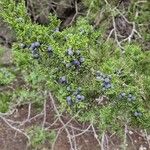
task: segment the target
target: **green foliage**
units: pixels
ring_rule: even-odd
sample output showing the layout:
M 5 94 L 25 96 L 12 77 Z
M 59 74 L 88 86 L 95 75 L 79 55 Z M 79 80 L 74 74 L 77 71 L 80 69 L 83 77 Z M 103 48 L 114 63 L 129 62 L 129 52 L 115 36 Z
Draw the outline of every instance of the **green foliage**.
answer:
M 43 130 L 41 127 L 35 126 L 31 128 L 30 128 L 28 132 L 29 134 L 29 136 L 31 141 L 30 141 L 31 143 L 31 147 L 37 150 L 38 149 L 40 149 L 42 145 L 43 145 L 47 142 L 49 143 L 48 145 L 53 143 L 54 139 L 55 139 L 56 135 L 55 131 L 53 129 L 51 132 Z
M 37 104 L 42 105 L 44 100 L 44 97 L 39 89 L 37 90 L 35 90 L 31 89 L 33 90 L 25 89 L 17 89 L 19 90 L 15 89 L 17 90 L 13 93 L 12 101 L 21 105 L 24 104 L 28 103 L 30 102 L 34 104 L 34 103 Z
M 142 51 L 139 45 L 134 43 L 125 46 L 125 53 L 118 49 L 114 42 L 110 41 L 105 42 L 103 39 L 103 34 L 102 29 L 94 29 L 94 27 L 89 24 L 88 20 L 81 18 L 78 19 L 75 25 L 66 29 L 61 32 L 60 31 L 56 32 L 55 29 L 59 27 L 60 21 L 54 16 L 50 16 L 51 23 L 47 27 L 32 23 L 27 16 L 23 2 L 16 6 L 15 6 L 13 2 L 9 0 L 13 5 L 6 7 L 6 0 L 3 3 L 4 12 L 1 13 L 5 21 L 9 23 L 16 31 L 18 41 L 13 46 L 14 59 L 16 64 L 21 69 L 25 81 L 34 89 L 45 90 L 51 90 L 59 102 L 60 106 L 60 109 L 66 109 L 69 113 L 73 114 L 80 110 L 80 112 L 77 117 L 79 120 L 84 122 L 92 120 L 101 130 L 117 131 L 121 130 L 125 123 L 140 126 L 145 128 L 149 128 L 150 122 L 150 114 L 148 106 L 150 102 L 149 87 L 149 80 L 150 69 L 149 52 L 146 53 Z M 33 59 L 33 51 L 29 48 L 34 41 L 40 42 L 41 46 L 37 50 L 40 58 Z M 74 60 L 78 60 L 81 56 L 86 60 L 82 63 L 81 63 L 79 68 L 73 64 L 69 69 L 66 65 Z M 21 94 L 23 98 L 30 100 L 36 95 L 35 92 L 31 93 L 27 90 Z M 82 87 L 80 94 L 86 98 L 84 100 L 78 101 L 75 93 L 78 87 Z M 64 84 L 60 84 L 60 79 L 65 76 L 68 82 Z M 70 56 L 65 53 L 70 49 L 75 55 Z M 72 100 L 71 104 L 66 102 L 67 96 L 70 96 Z M 53 52 L 49 54 L 47 50 L 48 46 L 51 46 Z M 106 78 L 110 80 L 109 85 L 111 87 L 105 88 L 109 84 L 104 81 Z M 20 48 L 20 43 L 22 43 L 28 46 L 25 48 Z M 23 21 L 18 21 L 17 16 L 22 16 Z M 136 111 L 140 112 L 139 116 L 134 115 Z M 126 95 L 121 97 L 120 93 L 125 93 Z M 43 137 L 37 140 L 40 143 Z M 98 70 L 101 75 L 96 75 Z M 71 89 L 68 92 L 68 87 Z
M 12 96 L 10 94 L 5 92 L 6 93 L 0 93 L 0 112 L 3 113 L 7 112 L 9 109 L 10 97 Z
M 1 67 L 0 70 L 0 85 L 5 85 L 10 83 L 15 79 L 15 75 L 8 69 Z

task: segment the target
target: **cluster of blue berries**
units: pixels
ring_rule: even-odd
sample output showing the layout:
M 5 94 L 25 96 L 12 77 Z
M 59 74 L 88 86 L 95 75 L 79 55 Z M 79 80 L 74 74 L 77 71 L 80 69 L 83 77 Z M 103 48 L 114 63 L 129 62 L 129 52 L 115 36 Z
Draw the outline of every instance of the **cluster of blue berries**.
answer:
M 85 61 L 84 57 L 82 57 L 80 52 L 79 50 L 75 51 L 73 51 L 70 47 L 68 50 L 67 48 L 66 55 L 70 57 L 71 57 L 71 61 L 69 63 L 65 64 L 67 68 L 73 67 L 74 66 L 76 68 L 80 68 L 82 63 Z M 69 92 L 69 94 L 66 98 L 66 101 L 69 106 L 70 106 L 75 102 L 79 102 L 85 99 L 85 98 L 81 93 L 82 89 L 81 91 L 81 87 L 79 87 L 76 91 L 72 90 L 70 86 L 67 86 L 67 92 Z M 59 82 L 60 84 L 64 84 L 64 85 L 68 84 L 68 81 L 66 76 L 63 76 L 59 78 Z
M 119 98 L 122 99 L 126 99 L 130 102 L 136 100 L 136 97 L 130 93 L 128 94 L 124 92 L 123 92 L 119 94 Z
M 35 59 L 39 59 L 40 57 L 40 55 L 38 49 L 39 48 L 41 44 L 39 42 L 35 42 L 31 44 L 29 48 L 32 54 L 32 57 Z
M 66 97 L 66 101 L 69 106 L 71 106 L 73 104 L 73 100 L 77 102 L 79 102 L 85 99 L 85 97 L 81 94 L 82 90 L 81 87 L 78 87 L 77 90 L 73 91 L 75 90 L 71 90 L 73 89 L 69 86 L 68 85 L 66 89 L 69 94 L 70 95 Z M 63 77 L 60 77 L 58 82 L 61 84 L 66 85 L 68 84 L 68 80 L 66 76 L 61 76 Z
M 37 49 L 41 46 L 40 42 L 35 42 L 33 43 L 29 46 L 26 45 L 22 43 L 20 44 L 20 48 L 25 49 L 25 48 L 29 48 L 30 52 L 31 51 L 33 59 L 34 58 L 35 59 L 39 59 L 40 57 L 39 50 Z
M 86 98 L 82 95 L 81 91 L 82 93 L 82 88 L 81 87 L 77 87 L 79 88 L 72 94 L 75 95 L 77 103 L 78 102 L 84 100 Z
M 130 93 L 126 94 L 128 93 L 123 92 L 119 94 L 119 98 L 122 99 L 126 99 L 130 102 L 134 101 L 135 99 L 136 101 L 136 97 Z M 141 117 L 142 115 L 143 114 L 139 111 L 135 111 L 134 114 L 135 117 Z
M 78 50 L 74 52 L 70 47 L 66 52 L 66 55 L 70 56 L 70 58 L 71 56 L 73 60 L 72 60 L 68 63 L 66 65 L 67 68 L 71 68 L 69 67 L 74 66 L 76 68 L 80 68 L 82 63 L 86 60 L 85 59 L 83 56 L 82 57 L 80 51 Z M 74 55 L 74 59 L 73 57 Z
M 22 43 L 20 44 L 20 48 L 25 49 L 25 48 L 29 48 L 30 52 L 31 51 L 33 59 L 34 58 L 35 59 L 39 59 L 40 58 L 40 54 L 38 49 L 40 48 L 41 44 L 41 43 L 37 41 L 38 42 L 33 42 L 32 44 L 28 46 Z M 47 52 L 49 56 L 51 56 L 53 52 L 53 50 L 51 46 L 48 46 L 47 48 Z
M 80 87 L 78 87 L 76 91 L 72 90 L 70 86 L 67 86 L 67 89 L 66 89 L 69 94 L 68 95 L 66 98 L 66 103 L 67 101 L 68 106 L 72 106 L 75 103 L 77 103 L 85 100 L 85 96 L 82 93 L 82 88 Z M 72 66 L 74 66 L 76 68 L 80 68 L 82 63 L 86 60 L 85 59 L 82 55 L 81 57 L 81 53 L 79 50 L 75 51 L 74 51 L 70 48 L 66 51 L 66 55 L 70 57 L 72 59 L 69 64 L 68 62 L 66 65 L 67 68 L 69 68 Z M 100 81 L 102 81 L 102 86 L 104 90 L 108 90 L 108 89 L 112 88 L 111 77 L 112 76 L 106 75 L 104 74 L 99 71 L 97 71 L 96 74 L 96 79 Z M 40 42 L 34 42 L 29 46 L 28 46 L 22 43 L 21 45 L 20 43 L 20 48 L 24 49 L 28 47 L 32 54 L 32 56 L 34 59 L 38 59 L 40 58 L 39 49 L 41 45 Z M 119 98 L 122 99 L 126 99 L 130 102 L 136 100 L 136 97 L 130 93 L 127 93 L 123 92 L 119 94 Z M 58 79 L 58 82 L 63 85 L 67 85 L 68 84 L 68 80 L 66 76 L 63 76 Z M 53 52 L 53 50 L 51 46 L 48 46 L 47 48 L 47 52 L 49 56 L 51 56 Z M 141 117 L 142 115 L 142 113 L 140 111 L 136 111 L 133 113 L 135 117 Z M 122 69 L 121 70 L 114 72 L 118 75 L 121 75 L 123 70 Z
M 22 43 L 20 44 L 20 48 L 25 49 L 25 48 L 29 48 L 30 52 L 31 50 L 32 56 L 35 60 L 36 59 L 40 58 L 40 54 L 38 49 L 41 45 L 40 42 L 35 42 L 33 43 L 29 46 L 26 45 Z
M 104 83 L 102 85 L 104 90 L 106 90 L 112 88 L 111 77 L 111 76 L 106 75 L 102 73 L 99 71 L 97 71 L 96 74 L 96 79 L 101 81 Z
M 66 100 L 68 105 L 70 106 L 73 104 L 73 100 L 75 102 L 79 102 L 85 100 L 85 96 L 83 94 L 82 96 L 82 91 L 81 87 L 77 87 L 79 88 L 70 95 L 72 96 L 67 96 Z M 71 88 L 69 87 L 67 87 L 67 91 L 71 92 Z

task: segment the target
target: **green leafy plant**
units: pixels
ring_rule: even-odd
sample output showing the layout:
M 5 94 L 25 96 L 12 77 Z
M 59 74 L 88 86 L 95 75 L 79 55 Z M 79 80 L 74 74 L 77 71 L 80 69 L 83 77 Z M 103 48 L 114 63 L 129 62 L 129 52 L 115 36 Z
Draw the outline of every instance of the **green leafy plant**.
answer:
M 7 112 L 9 109 L 10 99 L 11 95 L 12 94 L 8 93 L 4 92 L 6 93 L 0 93 L 0 112 L 3 113 Z
M 125 44 L 125 51 L 120 50 L 114 42 L 110 40 L 104 42 L 102 29 L 96 29 L 91 25 L 89 24 L 88 20 L 80 17 L 74 25 L 62 31 L 54 30 L 59 27 L 60 22 L 55 16 L 49 15 L 50 23 L 47 27 L 32 23 L 28 16 L 23 2 L 18 4 L 17 6 L 10 0 L 6 0 L 2 2 L 3 10 L 1 13 L 4 20 L 9 23 L 12 28 L 16 31 L 17 41 L 13 46 L 14 59 L 16 64 L 22 71 L 25 81 L 33 88 L 41 87 L 45 90 L 51 90 L 58 101 L 60 105 L 60 110 L 65 110 L 71 114 L 75 114 L 76 112 L 80 111 L 77 117 L 77 119 L 83 122 L 94 122 L 102 131 L 109 130 L 110 132 L 122 129 L 124 124 L 135 125 L 146 128 L 149 128 L 150 122 L 150 113 L 148 107 L 150 97 L 149 96 L 149 76 L 150 72 L 149 68 L 149 52 L 147 53 L 143 52 L 139 45 L 135 43 Z M 17 21 L 21 16 L 21 20 Z
M 51 132 L 43 130 L 41 127 L 35 126 L 31 128 L 30 128 L 28 132 L 29 136 L 31 141 L 30 140 L 31 144 L 31 147 L 35 149 L 41 149 L 39 148 L 47 142 L 48 142 L 50 146 L 50 142 L 52 144 L 56 136 L 55 133 L 55 131 L 51 131 Z
M 26 88 L 25 90 L 24 88 L 22 89 L 19 88 L 15 90 L 12 94 L 11 102 L 12 106 L 15 104 L 17 104 L 19 106 L 31 103 L 31 105 L 32 103 L 34 107 L 37 112 L 41 112 L 43 108 L 43 104 L 46 97 L 45 97 L 44 93 L 42 93 L 41 89 L 36 89 L 36 88 L 31 90 L 31 89 Z
M 15 76 L 10 70 L 3 67 L 1 68 L 0 69 L 0 85 L 5 85 L 11 83 L 15 78 Z

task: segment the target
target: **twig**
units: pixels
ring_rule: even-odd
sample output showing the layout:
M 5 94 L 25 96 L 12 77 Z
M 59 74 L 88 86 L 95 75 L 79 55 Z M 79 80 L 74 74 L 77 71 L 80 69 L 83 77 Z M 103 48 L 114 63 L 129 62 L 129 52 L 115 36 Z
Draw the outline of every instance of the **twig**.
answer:
M 78 4 L 76 0 L 75 1 L 75 13 L 70 23 L 68 24 L 71 25 L 72 25 L 72 24 L 76 18 L 78 14 Z
M 29 120 L 31 115 L 31 108 L 32 104 L 30 102 L 28 108 L 28 113 L 27 120 Z
M 127 125 L 125 123 L 124 134 L 124 150 L 126 150 L 127 138 L 127 134 L 128 130 L 127 129 Z
M 55 111 L 57 115 L 59 120 L 63 126 L 67 134 L 68 139 L 70 144 L 71 150 L 74 150 L 73 146 L 74 148 L 72 141 L 71 136 L 69 131 L 66 127 L 64 122 L 63 121 L 60 116 L 60 114 L 57 108 L 54 100 L 50 92 L 49 95 L 49 96 L 53 105 Z
M 27 141 L 30 141 L 30 137 L 24 132 L 17 128 L 11 125 L 7 120 L 7 119 L 1 116 L 0 117 L 9 127 L 17 132 L 18 132 L 23 135 L 29 140 Z
M 57 118 L 54 122 L 47 127 L 46 130 L 50 129 L 52 126 L 56 124 L 56 122 L 60 119 Z
M 84 132 L 85 130 L 86 129 L 81 129 L 73 126 L 67 125 L 67 126 L 71 128 L 71 127 L 75 130 Z M 93 133 L 93 130 L 89 130 L 91 129 L 87 130 L 87 132 L 92 133 Z
M 80 136 L 84 134 L 91 128 L 92 124 L 91 124 L 84 130 L 82 130 L 84 131 L 78 134 L 73 135 L 76 137 Z
M 118 39 L 117 32 L 117 30 L 114 16 L 112 16 L 113 26 L 114 30 L 115 40 L 116 41 L 118 46 L 119 46 L 121 50 L 125 50 L 124 49 L 121 45 L 121 44 Z
M 146 129 L 144 130 L 146 139 L 149 146 L 150 148 L 150 135 L 148 135 Z
M 22 126 L 26 124 L 24 123 L 31 122 L 33 120 L 34 120 L 39 117 L 42 116 L 43 116 L 43 110 L 42 112 L 27 120 L 27 118 L 25 121 L 21 122 L 20 126 Z
M 106 40 L 107 41 L 109 40 L 112 34 L 113 33 L 114 33 L 115 39 L 115 40 L 117 44 L 121 50 L 124 50 L 124 46 L 123 48 L 122 43 L 128 41 L 128 43 L 131 43 L 131 39 L 133 38 L 134 34 L 136 34 L 140 37 L 138 38 L 142 38 L 142 37 L 138 31 L 137 32 L 135 22 L 131 22 L 127 19 L 123 13 L 121 13 L 119 9 L 118 10 L 116 6 L 115 8 L 113 8 L 110 10 L 112 14 L 112 18 L 113 28 L 110 32 Z M 114 14 L 113 16 L 114 12 L 117 12 L 128 24 L 132 24 L 132 29 L 130 35 L 122 40 L 120 40 L 120 42 L 118 37 L 122 36 L 118 33 L 117 34 L 117 29 Z M 106 6 L 107 4 L 110 9 L 111 7 L 111 5 L 107 2 L 109 1 L 105 0 Z M 141 1 L 144 2 L 146 1 Z
M 76 137 L 73 135 L 75 135 L 74 132 L 74 128 L 73 130 L 72 126 L 71 124 L 72 134 L 73 138 L 72 138 L 74 145 L 74 150 L 78 150 L 76 141 Z
M 58 131 L 54 141 L 52 144 L 51 150 L 54 150 L 55 144 L 58 138 L 60 133 L 61 133 L 61 132 L 60 128 L 59 131 Z
M 45 124 L 47 115 L 46 108 L 47 101 L 46 98 L 45 98 L 43 110 L 44 114 L 42 126 L 42 129 L 44 129 Z M 47 93 L 46 91 L 45 94 Z
M 93 123 L 91 124 L 94 135 L 94 136 L 98 143 L 101 148 L 102 148 L 102 144 L 101 143 L 95 129 Z M 104 149 L 102 149 L 102 150 L 103 150 Z

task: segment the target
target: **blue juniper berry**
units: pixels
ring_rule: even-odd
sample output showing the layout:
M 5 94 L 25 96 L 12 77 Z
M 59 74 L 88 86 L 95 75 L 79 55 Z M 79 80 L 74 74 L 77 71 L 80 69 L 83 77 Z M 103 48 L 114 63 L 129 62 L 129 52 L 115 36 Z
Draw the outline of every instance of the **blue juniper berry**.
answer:
M 79 93 L 76 97 L 76 98 L 77 101 L 81 101 L 85 99 L 86 98 L 82 95 L 79 95 Z
M 66 53 L 68 54 L 66 55 L 73 56 L 74 53 L 73 52 L 71 48 L 69 48 Z
M 81 95 L 81 100 L 84 100 L 85 98 L 85 96 Z
M 134 97 L 130 92 L 127 99 L 129 100 L 127 101 L 132 101 L 136 99 L 135 95 Z
M 80 62 L 77 60 L 73 60 L 72 63 L 76 68 L 79 68 L 80 66 Z
M 96 79 L 98 80 L 102 80 L 102 77 L 101 76 L 97 76 Z
M 99 71 L 97 71 L 96 74 L 96 79 L 99 80 L 104 81 L 104 80 L 106 77 L 106 75 L 105 75 Z
M 106 77 L 104 74 L 102 78 L 103 84 L 104 89 L 108 89 L 112 87 L 111 81 L 109 77 Z
M 105 89 L 108 89 L 112 87 L 111 83 L 104 83 L 103 85 Z
M 121 98 L 121 99 L 126 97 L 126 93 L 123 92 L 119 94 L 119 98 Z
M 106 83 L 110 83 L 110 79 L 109 78 L 105 78 L 104 81 Z
M 36 48 L 33 42 L 29 48 L 32 52 L 35 48 Z
M 34 44 L 33 42 L 29 48 L 31 51 L 35 49 L 35 48 L 39 48 L 40 47 L 40 43 L 38 42 L 34 42 Z
M 138 111 L 135 111 L 134 114 L 135 117 L 141 117 L 142 115 L 142 113 Z
M 96 76 L 101 76 L 103 74 L 99 71 L 96 71 Z
M 52 51 L 52 47 L 50 46 L 48 46 L 47 51 L 49 53 L 53 52 Z
M 71 106 L 72 104 L 72 100 L 71 96 L 67 96 L 66 100 L 68 105 Z
M 59 83 L 64 84 L 68 83 L 67 82 L 66 76 L 62 76 L 59 80 Z
M 40 42 L 35 42 L 34 45 L 36 48 L 40 47 Z

